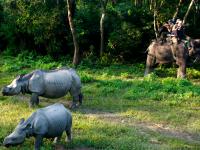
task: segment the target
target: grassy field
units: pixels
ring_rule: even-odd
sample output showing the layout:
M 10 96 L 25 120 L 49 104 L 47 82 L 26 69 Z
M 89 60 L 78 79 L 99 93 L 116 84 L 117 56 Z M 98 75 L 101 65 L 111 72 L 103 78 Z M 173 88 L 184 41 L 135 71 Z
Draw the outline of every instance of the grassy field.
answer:
M 51 140 L 44 139 L 43 150 L 60 149 L 91 150 L 95 149 L 116 150 L 177 150 L 200 149 L 200 70 L 193 68 L 187 69 L 187 79 L 176 79 L 176 67 L 169 68 L 164 66 L 157 68 L 155 73 L 143 78 L 145 64 L 119 65 L 103 66 L 99 65 L 95 65 L 85 62 L 76 69 L 81 78 L 83 85 L 83 90 L 84 98 L 83 105 L 76 110 L 72 110 L 73 118 L 73 139 L 71 143 L 65 143 L 64 138 L 67 136 L 64 133 L 60 145 L 53 145 Z M 20 55 L 16 58 L 0 56 L 0 88 L 9 83 L 18 75 L 22 73 L 27 73 L 38 68 L 46 69 L 55 68 L 67 65 L 69 63 L 64 59 L 56 62 L 46 57 L 34 58 L 28 55 Z M 31 95 L 21 95 L 10 97 L 4 97 L 0 93 L 0 143 L 2 143 L 4 138 L 13 130 L 21 118 L 26 118 L 38 108 L 32 109 L 28 107 L 28 102 Z M 41 97 L 41 102 L 39 107 L 43 107 L 56 102 L 60 102 L 68 106 L 71 101 L 71 95 L 58 99 L 46 99 Z M 12 150 L 28 150 L 34 148 L 34 138 L 28 138 L 22 145 L 8 148 Z M 1 150 L 7 149 L 0 145 Z

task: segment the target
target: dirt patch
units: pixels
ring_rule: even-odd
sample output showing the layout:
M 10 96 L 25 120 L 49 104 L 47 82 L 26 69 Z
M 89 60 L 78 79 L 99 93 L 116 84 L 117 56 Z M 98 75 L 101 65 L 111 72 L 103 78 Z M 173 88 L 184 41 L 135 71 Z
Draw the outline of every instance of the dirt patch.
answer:
M 102 120 L 113 123 L 124 124 L 122 125 L 132 126 L 139 130 L 141 134 L 147 134 L 151 132 L 155 132 L 165 136 L 170 137 L 177 138 L 188 142 L 195 143 L 199 144 L 200 138 L 199 134 L 195 134 L 184 131 L 177 129 L 173 129 L 173 128 L 163 124 L 148 122 L 140 122 L 131 118 L 126 117 L 119 115 L 121 114 L 107 113 L 100 113 L 96 112 L 96 113 L 93 112 L 91 113 L 84 114 L 88 117 L 95 117 Z M 159 141 L 152 139 L 152 143 L 156 143 L 159 144 Z
M 55 150 L 95 150 L 91 148 L 89 148 L 83 147 L 71 149 L 67 149 L 63 144 L 57 144 L 52 148 Z

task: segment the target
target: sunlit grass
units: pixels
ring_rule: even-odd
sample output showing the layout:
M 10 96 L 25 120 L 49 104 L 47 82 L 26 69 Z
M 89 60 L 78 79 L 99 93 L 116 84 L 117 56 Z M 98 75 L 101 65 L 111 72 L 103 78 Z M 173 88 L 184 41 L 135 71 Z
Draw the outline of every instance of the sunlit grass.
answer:
M 144 64 L 123 65 L 99 66 L 91 66 L 84 63 L 76 69 L 81 78 L 83 85 L 83 89 L 84 98 L 83 105 L 77 109 L 72 111 L 73 117 L 73 141 L 70 143 L 65 143 L 66 134 L 64 132 L 61 142 L 67 149 L 77 149 L 81 148 L 114 150 L 118 149 L 122 150 L 137 149 L 154 149 L 158 150 L 175 149 L 198 149 L 200 145 L 198 142 L 200 138 L 200 83 L 198 79 L 200 72 L 196 69 L 192 68 L 188 69 L 188 79 L 176 79 L 176 68 L 166 68 L 160 67 L 152 74 L 143 78 Z M 38 107 L 31 109 L 28 106 L 30 95 L 22 95 L 10 97 L 4 97 L 0 94 L 0 143 L 2 143 L 4 138 L 15 128 L 21 118 L 28 118 Z M 27 73 L 35 69 L 50 69 L 64 66 L 62 62 L 56 62 L 52 61 L 48 64 L 49 58 L 45 58 L 38 61 L 27 60 L 27 58 L 20 62 L 13 64 L 14 58 L 7 58 L 5 59 L 0 59 L 0 79 L 0 88 L 9 83 L 18 75 L 22 73 Z M 41 98 L 40 108 L 59 101 L 65 104 L 70 102 L 72 98 L 68 95 L 63 98 L 53 100 Z M 33 149 L 34 145 L 34 138 L 29 138 L 21 146 L 9 148 L 13 150 L 22 149 Z M 52 140 L 45 139 L 43 149 L 53 149 Z M 17 70 L 14 65 L 19 65 Z M 1 145 L 0 149 L 6 149 Z M 154 130 L 148 127 L 154 127 Z

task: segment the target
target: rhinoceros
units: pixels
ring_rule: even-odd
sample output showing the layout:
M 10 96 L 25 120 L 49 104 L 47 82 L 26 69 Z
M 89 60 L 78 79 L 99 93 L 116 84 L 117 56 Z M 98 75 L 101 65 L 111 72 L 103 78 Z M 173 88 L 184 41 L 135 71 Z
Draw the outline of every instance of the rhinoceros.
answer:
M 7 136 L 4 140 L 3 145 L 7 147 L 22 144 L 25 140 L 26 137 L 34 136 L 35 138 L 35 150 L 39 150 L 43 140 L 43 138 L 55 138 L 53 143 L 56 143 L 60 141 L 63 132 L 66 131 L 67 137 L 66 136 L 66 141 L 71 141 L 71 134 L 72 120 L 72 116 L 69 110 L 65 108 L 63 104 L 57 103 L 54 104 L 40 109 L 39 109 L 33 113 L 32 114 L 26 121 L 22 118 L 17 126 L 11 134 Z
M 16 95 L 20 93 L 26 94 L 25 93 L 31 94 L 31 97 L 29 106 L 31 107 L 39 104 L 39 96 L 41 96 L 47 98 L 59 98 L 65 96 L 69 91 L 73 98 L 73 102 L 71 106 L 73 108 L 77 106 L 77 102 L 78 100 L 81 106 L 82 102 L 82 98 L 83 98 L 81 91 L 81 83 L 80 79 L 75 70 L 71 68 L 69 69 L 61 68 L 63 69 L 52 70 L 48 71 L 40 70 L 36 70 L 30 73 L 25 75 L 21 75 L 15 78 L 10 85 L 4 87 L 2 91 L 2 95 L 9 96 Z

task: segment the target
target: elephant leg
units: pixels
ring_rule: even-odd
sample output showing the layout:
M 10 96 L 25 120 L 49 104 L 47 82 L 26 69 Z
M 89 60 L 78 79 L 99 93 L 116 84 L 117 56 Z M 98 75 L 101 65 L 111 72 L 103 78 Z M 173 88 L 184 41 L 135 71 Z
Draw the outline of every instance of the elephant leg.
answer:
M 185 78 L 186 76 L 186 64 L 183 60 L 183 62 L 179 62 L 178 65 L 179 67 L 177 73 L 177 78 Z
M 179 65 L 179 68 L 177 70 L 177 78 L 181 78 L 181 69 Z
M 29 103 L 29 107 L 33 107 L 35 104 L 39 104 L 39 101 L 38 94 L 34 93 L 32 93 L 31 98 Z
M 153 67 L 155 63 L 155 56 L 154 56 L 150 54 L 148 54 L 147 57 L 146 63 L 146 67 L 144 75 L 145 76 L 152 72 L 153 71 Z
M 150 69 L 149 66 L 146 66 L 146 67 L 145 71 L 144 76 L 148 75 L 150 73 Z

